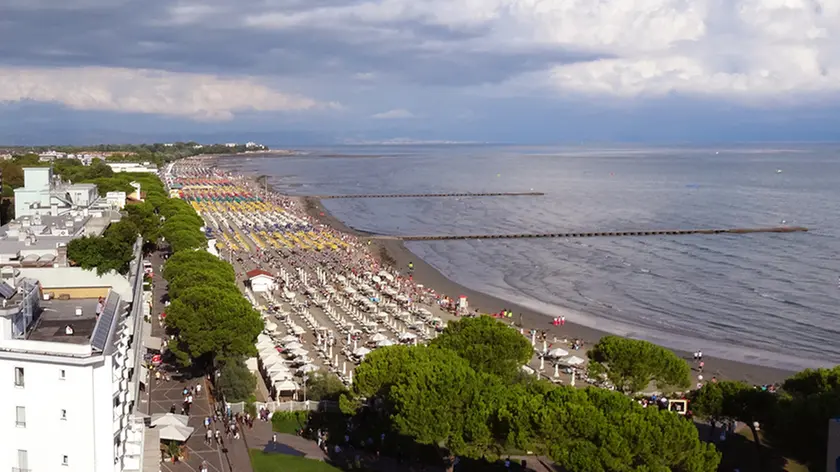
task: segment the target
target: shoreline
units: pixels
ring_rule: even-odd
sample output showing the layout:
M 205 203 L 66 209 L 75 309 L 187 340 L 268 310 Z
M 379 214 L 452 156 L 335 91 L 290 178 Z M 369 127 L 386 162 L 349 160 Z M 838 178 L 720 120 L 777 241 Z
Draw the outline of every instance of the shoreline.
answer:
M 563 339 L 582 339 L 587 347 L 591 347 L 602 337 L 616 334 L 568 321 L 562 327 L 552 325 L 552 315 L 488 294 L 464 286 L 448 278 L 437 269 L 410 250 L 401 240 L 371 239 L 374 234 L 350 227 L 330 212 L 317 196 L 288 195 L 277 191 L 268 183 L 268 190 L 299 202 L 308 216 L 322 224 L 364 240 L 371 241 L 370 250 L 372 255 L 380 261 L 402 272 L 410 261 L 414 264 L 414 280 L 439 294 L 454 297 L 460 295 L 467 295 L 471 312 L 477 308 L 482 313 L 497 313 L 504 309 L 514 312 L 513 322 L 519 323 L 520 313 L 523 328 L 545 331 L 549 340 L 556 337 L 560 346 Z M 740 380 L 752 385 L 780 383 L 797 372 L 795 370 L 773 367 L 704 355 L 704 381 L 716 377 L 722 380 Z M 692 381 L 696 382 L 698 373 L 692 352 L 666 347 L 687 361 L 692 369 Z M 263 176 L 250 173 L 240 173 L 242 177 L 256 181 Z M 227 167 L 226 171 L 238 173 L 235 169 Z M 561 346 L 568 350 L 568 343 Z
M 371 239 L 372 255 L 386 264 L 391 265 L 401 271 L 411 261 L 414 265 L 414 280 L 440 293 L 452 297 L 463 295 L 468 296 L 470 311 L 478 308 L 481 313 L 497 313 L 504 309 L 514 312 L 513 322 L 519 323 L 519 315 L 521 314 L 522 326 L 528 329 L 544 330 L 550 339 L 555 337 L 559 340 L 579 338 L 584 340 L 586 346 L 591 347 L 602 337 L 615 334 L 568 321 L 562 326 L 553 326 L 551 315 L 466 287 L 449 279 L 437 269 L 415 254 L 400 240 Z M 703 374 L 705 381 L 714 377 L 723 380 L 739 380 L 755 385 L 769 384 L 781 382 L 796 372 L 790 370 L 770 367 L 708 356 L 704 355 L 703 359 L 705 364 Z M 322 224 L 363 239 L 369 238 L 373 234 L 351 228 L 331 213 L 318 197 L 285 195 L 301 201 L 308 215 Z M 682 358 L 686 360 L 692 368 L 692 374 L 694 381 L 698 373 L 693 362 L 693 353 L 669 348 Z

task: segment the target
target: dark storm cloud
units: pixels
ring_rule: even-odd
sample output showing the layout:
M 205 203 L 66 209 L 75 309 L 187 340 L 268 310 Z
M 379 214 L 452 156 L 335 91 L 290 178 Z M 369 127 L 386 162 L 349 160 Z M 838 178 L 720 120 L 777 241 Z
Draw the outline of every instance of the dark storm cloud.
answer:
M 177 2 L 159 0 L 111 2 L 87 0 L 82 3 L 41 0 L 33 3 L 16 0 L 16 4 L 0 3 L 0 64 L 23 66 L 94 66 L 163 69 L 174 71 L 240 75 L 295 76 L 330 75 L 348 77 L 361 72 L 375 72 L 378 77 L 391 77 L 400 82 L 434 85 L 467 85 L 498 82 L 520 73 L 547 68 L 551 65 L 593 59 L 591 54 L 534 48 L 516 51 L 498 48 L 493 44 L 482 45 L 482 39 L 491 32 L 483 27 L 450 28 L 416 17 L 373 22 L 359 18 L 349 23 L 333 21 L 329 16 L 322 20 L 317 14 L 327 9 L 357 5 L 362 2 L 350 0 L 285 1 L 279 2 L 256 0 L 221 1 L 215 0 L 188 5 L 179 13 Z M 275 29 L 244 26 L 246 17 L 259 18 L 278 13 L 289 15 L 310 14 L 310 21 Z

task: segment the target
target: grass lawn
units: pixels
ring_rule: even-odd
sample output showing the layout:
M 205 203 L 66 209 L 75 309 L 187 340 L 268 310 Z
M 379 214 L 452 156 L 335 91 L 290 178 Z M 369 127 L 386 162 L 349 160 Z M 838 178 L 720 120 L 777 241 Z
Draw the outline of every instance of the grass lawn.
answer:
M 281 433 L 296 435 L 298 430 L 304 427 L 307 422 L 308 412 L 296 412 L 292 413 L 288 412 L 276 412 L 272 417 L 271 421 L 273 431 Z
M 288 455 L 273 453 L 265 453 L 258 449 L 250 449 L 250 456 L 254 472 L 274 472 L 283 471 L 306 472 L 340 472 L 340 469 L 332 466 L 323 461 Z

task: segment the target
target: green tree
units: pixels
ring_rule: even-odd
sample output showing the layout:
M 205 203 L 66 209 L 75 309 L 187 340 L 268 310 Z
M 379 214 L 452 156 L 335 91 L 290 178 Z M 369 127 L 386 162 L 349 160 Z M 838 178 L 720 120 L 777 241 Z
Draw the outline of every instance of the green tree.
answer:
M 375 398 L 365 393 L 378 392 L 374 397 L 382 401 L 383 414 L 390 418 L 396 431 L 400 434 L 412 437 L 419 443 L 436 446 L 444 457 L 452 454 L 475 458 L 490 456 L 498 452 L 498 443 L 492 435 L 491 417 L 503 389 L 496 379 L 490 375 L 476 373 L 467 362 L 451 350 L 422 346 L 405 347 L 397 346 L 375 350 L 357 369 L 352 394 L 357 398 Z
M 151 203 L 146 202 L 135 205 L 130 205 L 125 208 L 128 219 L 137 227 L 144 238 L 145 242 L 152 243 L 156 241 L 160 235 L 161 224 L 159 215 L 156 214 L 154 206 Z
M 195 360 L 203 357 L 208 362 L 215 358 L 231 359 L 256 353 L 254 345 L 256 337 L 263 328 L 263 322 L 260 315 L 240 293 L 223 292 L 207 287 L 193 287 L 186 290 L 173 300 L 167 311 L 166 324 L 173 331 L 178 340 L 171 347 Z
M 169 258 L 164 266 L 163 273 L 164 278 L 170 282 L 183 277 L 203 272 L 217 272 L 220 277 L 232 283 L 236 281 L 234 269 L 230 264 L 205 251 L 187 251 L 183 252 L 176 252 Z
M 655 408 L 644 408 L 622 394 L 602 389 L 590 388 L 582 390 L 564 386 L 557 387 L 536 385 L 525 392 L 507 397 L 512 400 L 499 413 L 500 430 L 506 434 L 510 442 L 523 448 L 548 454 L 562 469 L 569 472 L 612 471 L 637 471 L 716 472 L 720 457 L 713 445 L 701 442 L 692 423 L 673 413 Z
M 343 383 L 336 375 L 325 372 L 316 372 L 309 376 L 306 383 L 307 389 L 307 398 L 314 401 L 326 400 L 337 401 L 342 395 L 347 393 L 347 389 Z
M 653 381 L 661 390 L 669 387 L 686 388 L 690 386 L 690 367 L 685 361 L 671 351 L 646 341 L 630 339 L 616 336 L 605 336 L 587 353 L 590 361 L 590 370 L 597 375 L 603 373 L 621 391 L 627 393 L 641 392 Z
M 769 442 L 788 456 L 797 460 L 808 466 L 811 471 L 824 471 L 825 464 L 828 423 L 829 419 L 840 417 L 840 365 L 830 369 L 808 369 L 793 376 L 784 383 L 772 418 L 766 422 L 764 430 Z
M 234 402 L 246 401 L 253 392 L 256 386 L 256 378 L 248 369 L 240 359 L 226 361 L 220 369 L 217 385 L 218 391 L 224 400 L 230 402 Z
M 520 371 L 521 366 L 527 363 L 531 358 L 533 350 L 528 340 L 517 331 L 498 321 L 488 316 L 481 316 L 474 318 L 463 318 L 459 320 L 450 322 L 441 334 L 432 341 L 432 345 L 450 349 L 469 362 L 470 366 L 477 371 L 495 375 L 508 380 L 514 379 Z

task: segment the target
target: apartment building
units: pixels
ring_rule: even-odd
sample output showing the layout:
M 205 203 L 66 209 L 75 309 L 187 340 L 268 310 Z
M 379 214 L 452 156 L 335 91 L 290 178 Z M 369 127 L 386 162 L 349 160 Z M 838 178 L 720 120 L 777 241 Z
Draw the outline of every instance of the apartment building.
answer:
M 3 267 L 0 272 L 0 397 L 4 400 L 0 406 L 0 470 L 18 472 L 64 471 L 93 472 L 143 471 L 146 430 L 137 404 L 141 383 L 146 383 L 148 373 L 142 365 L 144 314 L 148 307 L 144 300 L 141 243 L 139 238 L 128 278 L 113 274 L 101 277 L 74 267 L 52 268 Z

